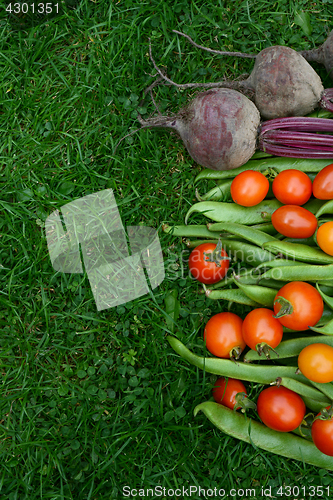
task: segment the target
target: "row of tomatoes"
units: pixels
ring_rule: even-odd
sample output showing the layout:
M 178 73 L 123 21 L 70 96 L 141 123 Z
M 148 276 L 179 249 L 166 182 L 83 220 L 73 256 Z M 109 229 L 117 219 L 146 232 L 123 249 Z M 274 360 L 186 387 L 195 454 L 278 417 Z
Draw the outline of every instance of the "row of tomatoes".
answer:
M 283 333 L 282 325 L 278 319 L 274 317 L 274 311 L 264 308 L 257 308 L 248 313 L 244 320 L 234 313 L 224 312 L 216 314 L 207 322 L 204 333 L 207 348 L 213 355 L 224 358 L 238 357 L 242 351 L 247 346 L 258 351 L 276 347 L 282 339 Z M 298 428 L 302 423 L 306 413 L 306 407 L 302 398 L 295 392 L 282 386 L 275 385 L 262 390 L 259 395 L 256 405 L 258 415 L 263 423 L 269 428 L 282 432 L 289 432 Z M 301 373 L 310 380 L 315 382 L 324 383 L 333 381 L 333 348 L 320 342 L 306 346 L 298 356 L 298 366 Z M 230 378 L 227 380 L 222 377 L 217 380 L 213 389 L 213 396 L 216 402 L 232 409 L 238 409 L 241 398 L 247 397 L 247 391 L 242 381 Z M 311 429 L 312 438 L 315 445 L 322 453 L 333 457 L 333 417 L 331 413 L 328 419 L 320 419 L 320 412 L 312 424 Z M 332 412 L 331 408 L 327 407 L 327 411 Z M 242 406 L 247 406 L 243 401 Z
M 262 390 L 259 395 L 256 405 L 257 412 L 262 422 L 268 427 L 280 432 L 289 432 L 298 428 L 302 423 L 305 417 L 306 409 L 303 399 L 295 392 L 285 387 L 274 385 Z M 243 399 L 247 400 L 247 391 L 245 385 L 239 380 L 221 377 L 217 379 L 213 388 L 213 396 L 216 402 L 229 408 L 237 410 L 243 405 L 250 406 L 239 402 Z M 332 406 L 326 407 L 326 419 L 321 418 L 324 412 L 318 413 L 311 426 L 311 433 L 312 439 L 316 447 L 323 453 L 329 456 L 333 456 L 333 425 Z
M 313 183 L 307 173 L 294 169 L 288 169 L 279 173 L 274 179 L 272 185 L 272 191 L 277 200 L 284 204 L 273 213 L 271 221 L 276 230 L 281 234 L 287 237 L 300 238 L 308 238 L 314 235 L 318 226 L 318 222 L 314 214 L 302 206 L 309 201 L 311 195 L 320 200 L 333 200 L 333 164 L 321 170 L 316 176 Z M 269 182 L 265 175 L 257 171 L 251 170 L 246 170 L 235 177 L 231 185 L 231 196 L 234 202 L 245 207 L 254 206 L 263 201 L 269 191 Z M 333 255 L 333 222 L 322 223 L 318 229 L 316 239 L 319 247 L 327 254 Z

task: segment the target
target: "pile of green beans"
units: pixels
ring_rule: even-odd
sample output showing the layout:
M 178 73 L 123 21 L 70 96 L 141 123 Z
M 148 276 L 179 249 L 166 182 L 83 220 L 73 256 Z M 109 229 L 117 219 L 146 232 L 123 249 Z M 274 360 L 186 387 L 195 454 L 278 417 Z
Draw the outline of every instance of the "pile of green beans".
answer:
M 298 169 L 308 173 L 312 178 L 327 165 L 331 164 L 333 160 L 313 160 L 278 158 L 271 157 L 251 160 L 241 167 L 230 171 L 203 170 L 194 181 L 215 179 L 218 184 L 203 196 L 197 195 L 199 202 L 192 205 L 185 216 L 185 224 L 173 226 L 163 225 L 163 231 L 181 239 L 190 250 L 205 242 L 220 242 L 231 259 L 227 276 L 215 285 L 203 285 L 203 290 L 208 299 L 227 301 L 229 310 L 233 303 L 254 307 L 263 307 L 273 309 L 276 293 L 289 281 L 304 281 L 316 286 L 324 301 L 324 312 L 318 323 L 307 332 L 295 332 L 284 327 L 284 337 L 281 343 L 270 353 L 270 360 L 253 350 L 245 350 L 240 360 L 235 361 L 218 358 L 197 356 L 175 337 L 168 336 L 167 340 L 174 351 L 186 361 L 208 373 L 255 383 L 263 386 L 277 383 L 298 393 L 311 411 L 316 412 L 333 403 L 333 383 L 318 384 L 307 379 L 297 371 L 297 357 L 306 345 L 319 342 L 333 346 L 333 257 L 325 253 L 318 247 L 315 237 L 302 241 L 284 237 L 276 231 L 271 223 L 271 214 L 282 205 L 277 199 L 267 199 L 253 207 L 243 207 L 228 200 L 232 179 L 238 174 L 248 169 L 257 170 L 265 174 L 276 174 L 285 169 Z M 195 415 L 201 410 L 211 422 L 224 432 L 247 442 L 251 442 L 265 450 L 325 468 L 333 471 L 333 458 L 322 454 L 307 437 L 274 431 L 259 423 L 211 401 L 197 405 L 194 411 Z M 312 199 L 304 205 L 320 221 L 327 220 L 328 215 L 333 215 L 333 200 L 326 201 Z M 195 213 L 210 219 L 204 224 L 188 224 L 189 219 Z

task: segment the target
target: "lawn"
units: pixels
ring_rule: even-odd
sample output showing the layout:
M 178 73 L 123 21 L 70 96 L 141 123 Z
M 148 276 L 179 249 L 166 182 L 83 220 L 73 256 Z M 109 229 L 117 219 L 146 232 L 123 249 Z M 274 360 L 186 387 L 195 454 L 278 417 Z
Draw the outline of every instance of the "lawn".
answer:
M 203 326 L 214 313 L 228 310 L 228 302 L 210 300 L 201 294 L 202 286 L 189 275 L 187 263 L 189 252 L 179 239 L 162 232 L 162 224 L 182 224 L 188 208 L 196 201 L 194 178 L 203 169 L 191 159 L 179 138 L 167 131 L 144 129 L 124 139 L 116 149 L 117 141 L 139 127 L 138 112 L 144 119 L 157 112 L 149 93 L 142 102 L 144 90 L 154 81 L 156 73 L 148 54 L 149 37 L 157 64 L 177 83 L 212 81 L 237 77 L 252 70 L 253 60 L 217 56 L 194 47 L 171 30 L 183 31 L 204 46 L 256 53 L 269 45 L 284 44 L 298 50 L 319 46 L 332 28 L 332 1 L 312 2 L 279 0 L 275 3 L 262 0 L 224 2 L 83 0 L 60 5 L 58 14 L 50 15 L 25 14 L 18 17 L 2 9 L 0 24 L 1 111 L 0 116 L 0 326 L 1 389 L 0 404 L 0 499 L 12 500 L 59 499 L 188 498 L 242 498 L 332 498 L 333 473 L 266 452 L 220 433 L 201 412 L 194 418 L 193 407 L 209 398 L 216 378 L 190 365 L 173 352 L 165 337 L 173 333 L 190 348 L 203 355 Z M 113 190 L 124 226 L 150 226 L 158 232 L 164 259 L 165 279 L 154 291 L 116 307 L 98 311 L 86 274 L 57 272 L 50 261 L 44 225 L 48 215 L 72 201 L 108 188 Z M 155 87 L 154 96 L 162 113 L 174 113 L 195 93 L 168 86 Z M 166 313 L 166 300 L 171 294 L 181 310 L 175 324 Z M 230 310 L 244 317 L 251 307 L 232 304 Z M 316 65 L 326 87 L 331 86 L 324 68 Z M 249 385 L 250 396 L 259 393 L 256 384 Z M 213 186 L 212 180 L 199 185 L 203 191 Z M 196 215 L 192 221 L 204 221 Z

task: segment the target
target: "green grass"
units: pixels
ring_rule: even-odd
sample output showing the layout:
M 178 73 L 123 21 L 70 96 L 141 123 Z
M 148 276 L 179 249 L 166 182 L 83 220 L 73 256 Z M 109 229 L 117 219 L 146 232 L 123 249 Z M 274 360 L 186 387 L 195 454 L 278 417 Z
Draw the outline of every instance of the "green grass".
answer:
M 186 487 L 237 489 L 256 488 L 256 498 L 265 498 L 260 489 L 288 485 L 309 488 L 332 485 L 333 473 L 270 454 L 222 434 L 202 416 L 193 417 L 194 406 L 210 397 L 215 378 L 187 364 L 172 352 L 164 336 L 173 331 L 165 319 L 165 296 L 174 289 L 180 302 L 180 314 L 173 334 L 201 353 L 203 325 L 213 314 L 227 309 L 228 303 L 210 301 L 199 294 L 201 287 L 189 277 L 186 261 L 188 254 L 179 240 L 161 232 L 162 223 L 182 223 L 187 209 L 195 201 L 194 176 L 202 169 L 191 160 L 180 140 L 168 132 L 144 130 L 124 140 L 114 154 L 115 145 L 121 137 L 138 128 L 137 112 L 146 117 L 155 112 L 149 96 L 139 108 L 144 89 L 153 81 L 154 70 L 148 56 L 148 37 L 151 41 L 156 62 L 177 82 L 211 81 L 252 71 L 253 61 L 215 56 L 197 49 L 171 32 L 173 28 L 187 33 L 199 43 L 217 49 L 223 44 L 230 50 L 255 51 L 274 44 L 286 44 L 296 49 L 312 48 L 323 42 L 332 25 L 332 2 L 276 1 L 192 2 L 130 1 L 112 2 L 83 0 L 52 18 L 17 22 L 3 14 L 0 23 L 1 110 L 0 115 L 0 264 L 0 350 L 1 388 L 0 411 L 0 499 L 124 499 L 123 487 L 176 489 Z M 144 224 L 159 231 L 166 272 L 165 280 L 153 293 L 112 309 L 97 311 L 86 274 L 64 274 L 54 271 L 49 258 L 43 225 L 48 215 L 70 201 L 107 188 L 113 188 L 124 226 Z M 164 113 L 178 110 L 193 93 L 160 86 L 154 95 Z M 308 37 L 295 21 L 295 12 L 308 11 L 312 33 Z M 244 316 L 250 309 L 233 304 L 231 310 Z M 318 67 L 326 88 L 329 84 L 324 69 Z M 249 390 L 254 396 L 259 389 L 254 385 Z M 162 498 L 175 498 L 167 490 Z

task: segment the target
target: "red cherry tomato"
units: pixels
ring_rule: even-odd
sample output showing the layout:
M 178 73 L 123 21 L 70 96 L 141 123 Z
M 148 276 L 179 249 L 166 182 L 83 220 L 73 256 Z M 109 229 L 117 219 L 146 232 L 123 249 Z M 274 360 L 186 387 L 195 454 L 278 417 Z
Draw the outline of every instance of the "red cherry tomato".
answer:
M 305 347 L 300 353 L 298 357 L 298 366 L 302 374 L 311 381 L 321 383 L 328 383 L 333 381 L 333 347 L 320 343 L 311 344 Z
M 304 418 L 306 410 L 305 404 L 301 397 L 296 393 L 282 386 L 281 387 L 273 386 L 262 391 L 259 396 L 257 402 L 257 411 L 260 418 L 266 426 L 277 431 L 284 432 L 289 432 L 298 428 Z
M 212 258 L 212 254 L 216 249 L 217 245 L 213 243 L 204 243 L 194 248 L 189 257 L 189 268 L 193 276 L 202 283 L 207 284 L 214 284 L 221 280 L 227 273 L 229 266 L 228 254 L 222 249 L 216 259 L 219 265 L 207 259 Z
M 295 205 L 284 205 L 273 212 L 271 219 L 271 221 L 275 229 L 281 234 L 287 237 L 298 238 L 306 238 L 310 237 L 315 233 L 317 226 L 317 220 L 314 214 L 302 207 Z
M 288 283 L 281 288 L 275 296 L 274 305 L 274 311 L 276 316 L 278 314 L 282 306 L 280 302 L 276 302 L 279 297 L 283 297 L 287 302 L 288 300 L 292 308 L 292 312 L 278 318 L 282 325 L 293 330 L 307 330 L 309 326 L 313 326 L 318 322 L 322 315 L 324 306 L 323 300 L 316 288 L 308 283 L 296 281 Z M 284 307 L 288 308 L 288 303 L 284 303 Z
M 313 182 L 313 193 L 314 197 L 323 200 L 328 200 L 333 199 L 333 164 L 331 164 L 322 169 L 316 176 Z
M 329 222 L 327 222 L 322 224 L 318 229 L 316 236 L 318 246 L 326 253 L 329 255 L 333 256 L 333 221 Z
M 210 353 L 217 357 L 226 358 L 233 357 L 237 359 L 246 346 L 246 345 L 242 336 L 242 326 L 243 320 L 235 314 L 230 312 L 222 312 L 211 317 L 207 323 L 204 332 L 204 339 L 206 342 L 206 346 Z
M 312 192 L 312 183 L 310 178 L 302 171 L 294 169 L 288 169 L 280 172 L 274 179 L 272 185 L 272 189 L 275 197 L 282 203 L 288 205 L 302 205 L 310 199 Z
M 277 347 L 281 341 L 283 336 L 283 328 L 279 320 L 273 317 L 274 311 L 264 308 L 257 308 L 248 313 L 243 322 L 242 331 L 244 341 L 251 349 L 256 350 L 256 348 L 260 354 L 263 347 L 265 353 L 265 347 L 260 344 L 265 344 L 272 348 Z
M 239 380 L 231 378 L 226 379 L 223 377 L 221 377 L 216 380 L 212 393 L 215 401 L 218 403 L 231 409 L 234 409 L 235 405 L 237 405 L 236 396 L 239 393 L 243 393 L 247 394 L 246 388 L 243 383 Z M 236 407 L 240 408 L 241 406 Z
M 322 453 L 329 456 L 333 456 L 333 416 L 326 420 L 316 419 L 313 423 L 311 429 L 312 438 L 315 445 Z M 330 411 L 330 406 L 325 409 Z M 316 416 L 320 416 L 322 414 L 321 412 Z
M 269 181 L 263 174 L 257 171 L 250 170 L 246 170 L 235 177 L 232 182 L 230 190 L 233 201 L 239 205 L 248 207 L 257 205 L 265 198 L 269 189 Z

